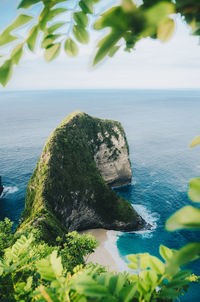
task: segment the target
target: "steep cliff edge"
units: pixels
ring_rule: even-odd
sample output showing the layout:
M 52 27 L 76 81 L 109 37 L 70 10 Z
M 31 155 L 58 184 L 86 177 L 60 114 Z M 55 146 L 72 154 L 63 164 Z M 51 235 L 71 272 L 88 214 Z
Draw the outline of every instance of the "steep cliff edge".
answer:
M 144 225 L 144 221 L 134 210 L 129 202 L 119 197 L 108 185 L 115 186 L 129 183 L 132 177 L 128 152 L 128 146 L 123 128 L 119 122 L 95 118 L 83 113 L 76 111 L 67 117 L 54 131 L 50 136 L 45 145 L 41 156 L 28 185 L 24 212 L 22 217 L 23 221 L 19 228 L 21 231 L 29 225 L 38 226 L 41 230 L 45 239 L 48 240 L 57 236 L 66 231 L 81 230 L 92 228 L 102 228 L 127 231 L 141 229 Z

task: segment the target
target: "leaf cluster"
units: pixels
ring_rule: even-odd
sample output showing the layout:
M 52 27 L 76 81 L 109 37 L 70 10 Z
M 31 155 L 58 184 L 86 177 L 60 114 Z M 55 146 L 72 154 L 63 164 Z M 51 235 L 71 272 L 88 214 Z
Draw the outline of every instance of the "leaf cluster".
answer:
M 132 301 L 172 301 L 187 290 L 190 282 L 198 282 L 198 277 L 191 273 L 191 271 L 181 270 L 181 266 L 194 258 L 190 255 L 177 265 L 177 256 L 180 251 L 172 250 L 164 246 L 160 246 L 160 253 L 164 261 L 152 256 L 147 253 L 127 256 L 130 262 L 128 266 L 134 270 L 134 274 L 107 272 L 102 266 L 91 264 L 85 267 L 84 257 L 93 251 L 97 244 L 94 238 L 90 235 L 81 235 L 76 232 L 69 233 L 63 239 L 57 238 L 58 246 L 51 246 L 34 238 L 32 231 L 29 235 L 22 235 L 9 247 L 4 249 L 3 255 L 0 259 L 0 301 L 83 301 L 81 302 L 91 301 L 127 302 Z M 174 269 L 174 263 L 176 263 L 176 269 Z
M 74 230 L 73 232 L 66 234 L 64 239 L 63 241 L 58 238 L 57 237 L 57 241 L 61 247 L 60 250 L 60 254 L 62 257 L 62 263 L 65 268 L 68 272 L 72 272 L 74 268 L 78 265 L 84 264 L 85 262 L 85 257 L 94 252 L 94 251 L 98 244 L 94 237 L 91 235 L 83 234 L 81 235 L 75 231 Z
M 134 50 L 136 43 L 142 39 L 149 37 L 154 39 L 156 38 L 163 42 L 168 41 L 173 35 L 175 28 L 175 23 L 172 14 L 181 14 L 183 18 L 190 26 L 194 35 L 200 35 L 200 7 L 196 0 L 158 0 L 154 1 L 148 0 L 141 1 L 140 6 L 135 0 L 121 0 L 119 4 L 106 9 L 103 13 L 99 15 L 95 8 L 95 4 L 104 0 L 77 0 L 73 1 L 65 0 L 21 0 L 18 6 L 19 11 L 23 12 L 30 9 L 36 5 L 42 9 L 38 11 L 38 16 L 21 13 L 12 24 L 7 27 L 0 35 L 0 47 L 11 44 L 10 48 L 12 52 L 1 55 L 3 64 L 0 67 L 0 82 L 4 87 L 9 80 L 13 71 L 13 67 L 19 63 L 26 48 L 33 52 L 38 44 L 43 51 L 45 60 L 49 62 L 57 58 L 62 48 L 63 48 L 67 55 L 73 57 L 78 55 L 79 44 L 87 44 L 89 41 L 90 26 L 94 23 L 93 28 L 96 30 L 101 30 L 104 35 L 97 45 L 97 49 L 92 65 L 96 65 L 106 57 L 112 57 L 119 49 L 123 47 L 125 51 L 129 51 Z M 26 28 L 25 38 L 15 34 L 23 27 Z

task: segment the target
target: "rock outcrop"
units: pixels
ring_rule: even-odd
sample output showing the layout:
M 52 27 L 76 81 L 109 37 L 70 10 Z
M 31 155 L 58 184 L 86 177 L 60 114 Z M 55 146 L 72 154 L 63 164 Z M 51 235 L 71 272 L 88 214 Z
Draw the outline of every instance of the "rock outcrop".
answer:
M 100 143 L 94 153 L 94 159 L 98 169 L 105 182 L 113 187 L 128 184 L 131 182 L 132 174 L 129 157 L 129 151 L 127 142 L 126 137 L 121 125 L 116 122 L 115 126 L 113 123 L 112 134 L 107 131 L 102 134 L 100 130 L 98 133 L 98 142 Z M 108 141 L 104 140 L 108 138 Z
M 0 197 L 3 191 L 2 179 L 0 175 Z
M 67 231 L 78 230 L 82 230 L 92 228 L 102 228 L 126 231 L 141 229 L 145 223 L 143 219 L 138 215 L 128 201 L 120 197 L 114 192 L 110 186 L 117 186 L 129 183 L 132 175 L 128 153 L 128 145 L 124 131 L 120 123 L 116 121 L 98 119 L 77 111 L 68 116 L 54 131 L 50 136 L 46 143 L 35 170 L 30 180 L 28 185 L 24 212 L 22 217 L 23 221 L 19 229 L 21 230 L 29 225 L 38 226 L 43 234 L 43 236 L 47 241 Z

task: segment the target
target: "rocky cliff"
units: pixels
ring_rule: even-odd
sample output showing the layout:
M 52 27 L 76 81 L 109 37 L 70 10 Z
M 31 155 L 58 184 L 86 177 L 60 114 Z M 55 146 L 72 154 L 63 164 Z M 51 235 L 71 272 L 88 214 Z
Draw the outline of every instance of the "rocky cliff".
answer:
M 2 193 L 3 192 L 3 188 L 1 176 L 0 177 L 0 197 Z
M 117 186 L 129 183 L 132 177 L 128 152 L 128 145 L 124 131 L 120 123 L 115 121 L 98 119 L 81 112 L 74 112 L 63 121 L 54 131 L 50 136 L 45 145 L 41 156 L 34 172 L 28 184 L 23 221 L 20 227 L 20 231 L 29 225 L 37 226 L 42 230 L 44 239 L 49 240 L 66 231 L 81 230 L 92 228 L 102 228 L 127 231 L 141 229 L 144 225 L 144 221 L 134 210 L 130 203 L 116 194 L 109 186 Z

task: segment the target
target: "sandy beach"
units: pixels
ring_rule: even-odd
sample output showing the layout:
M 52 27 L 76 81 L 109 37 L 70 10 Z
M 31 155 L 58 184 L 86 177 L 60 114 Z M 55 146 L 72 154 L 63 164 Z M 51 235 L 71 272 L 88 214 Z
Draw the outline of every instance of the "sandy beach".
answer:
M 119 270 L 114 258 L 113 258 L 111 253 L 109 251 L 105 246 L 105 244 L 108 239 L 107 234 L 107 230 L 103 229 L 89 229 L 91 230 L 87 230 L 80 232 L 82 233 L 91 234 L 96 237 L 97 241 L 99 242 L 99 246 L 95 249 L 95 252 L 88 256 L 90 257 L 87 258 L 87 262 L 91 262 L 100 264 L 104 266 L 107 266 L 110 271 L 114 271 L 118 272 Z

